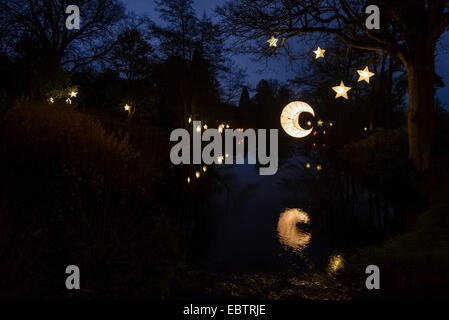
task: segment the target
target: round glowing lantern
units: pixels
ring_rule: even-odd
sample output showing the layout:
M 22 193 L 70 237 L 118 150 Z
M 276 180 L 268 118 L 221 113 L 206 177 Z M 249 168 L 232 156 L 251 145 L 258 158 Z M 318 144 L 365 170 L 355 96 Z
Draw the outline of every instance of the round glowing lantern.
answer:
M 296 101 L 287 105 L 284 109 L 281 115 L 281 123 L 282 127 L 286 132 L 286 133 L 295 138 L 302 138 L 306 137 L 312 133 L 313 128 L 307 130 L 303 128 L 299 125 L 299 116 L 303 113 L 311 113 L 315 118 L 315 113 L 312 107 L 304 102 Z

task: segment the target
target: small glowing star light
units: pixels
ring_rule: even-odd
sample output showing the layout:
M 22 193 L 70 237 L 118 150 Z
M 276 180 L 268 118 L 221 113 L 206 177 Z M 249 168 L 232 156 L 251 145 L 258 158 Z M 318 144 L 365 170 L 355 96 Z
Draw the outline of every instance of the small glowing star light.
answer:
M 360 77 L 358 81 L 359 82 L 365 81 L 366 82 L 369 84 L 370 82 L 370 78 L 374 76 L 376 74 L 371 72 L 370 73 L 368 66 L 363 70 L 359 70 L 357 71 Z
M 333 87 L 332 89 L 337 93 L 336 98 L 337 99 L 340 97 L 342 97 L 346 99 L 348 99 L 348 95 L 347 93 L 353 88 L 349 87 L 346 87 L 343 81 L 342 81 L 340 85 L 340 86 Z
M 324 52 L 325 54 L 326 50 L 324 50 L 319 47 L 318 48 L 315 52 L 314 50 L 314 52 L 316 56 L 315 59 L 324 58 Z
M 273 36 L 267 41 L 269 43 L 270 47 L 277 47 L 278 39 Z

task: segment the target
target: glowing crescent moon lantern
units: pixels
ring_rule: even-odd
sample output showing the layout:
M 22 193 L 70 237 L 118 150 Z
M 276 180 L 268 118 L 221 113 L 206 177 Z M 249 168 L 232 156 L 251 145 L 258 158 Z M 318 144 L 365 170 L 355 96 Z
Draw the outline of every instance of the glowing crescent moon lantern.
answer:
M 298 122 L 299 116 L 303 113 L 311 113 L 315 118 L 315 113 L 312 107 L 304 102 L 296 101 L 287 105 L 284 109 L 281 115 L 281 123 L 282 127 L 286 132 L 286 133 L 295 138 L 302 138 L 306 137 L 312 133 L 313 128 L 307 130 L 301 127 Z

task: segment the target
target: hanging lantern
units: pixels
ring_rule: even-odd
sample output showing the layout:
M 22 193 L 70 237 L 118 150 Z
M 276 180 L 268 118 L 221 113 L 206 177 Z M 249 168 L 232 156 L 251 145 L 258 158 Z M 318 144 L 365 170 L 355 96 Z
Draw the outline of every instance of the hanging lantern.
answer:
M 279 40 L 273 36 L 266 42 L 268 42 L 270 47 L 277 47 L 277 44 Z
M 295 138 L 303 138 L 308 136 L 313 130 L 313 128 L 306 130 L 302 128 L 299 124 L 299 116 L 303 113 L 309 113 L 315 116 L 315 112 L 311 106 L 304 102 L 297 101 L 289 104 L 285 107 L 281 115 L 281 125 L 285 132 L 291 136 Z
M 342 97 L 346 99 L 348 99 L 348 97 L 347 93 L 352 89 L 351 87 L 347 87 L 345 86 L 343 81 L 342 80 L 340 86 L 333 87 L 333 90 L 337 93 L 336 98 L 337 99 L 340 97 Z
M 315 52 L 314 50 L 314 52 L 316 56 L 315 59 L 324 58 L 324 52 L 325 54 L 326 50 L 324 50 L 319 47 L 318 48 Z
M 360 77 L 359 76 L 358 82 L 366 81 L 369 85 L 370 81 L 370 78 L 374 76 L 376 74 L 371 72 L 370 73 L 368 66 L 363 70 L 359 70 L 357 71 Z

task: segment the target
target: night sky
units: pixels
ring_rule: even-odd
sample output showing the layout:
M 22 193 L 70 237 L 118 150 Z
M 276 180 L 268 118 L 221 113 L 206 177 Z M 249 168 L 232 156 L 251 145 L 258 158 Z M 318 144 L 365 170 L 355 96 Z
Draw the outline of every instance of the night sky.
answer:
M 287 58 L 270 59 L 268 64 L 266 59 L 258 61 L 248 56 L 239 56 L 234 58 L 238 65 L 247 70 L 248 78 L 248 82 L 250 86 L 254 88 L 261 79 L 277 79 L 281 81 L 285 81 L 289 79 L 294 78 L 295 74 L 294 68 L 292 68 Z M 437 52 L 437 61 L 436 70 L 439 75 L 443 77 L 446 87 L 439 90 L 438 95 L 446 105 L 447 108 L 449 104 L 449 34 L 447 31 L 443 36 L 440 44 L 440 48 Z M 154 22 L 159 23 L 158 13 L 155 10 L 155 0 L 123 0 L 129 10 L 133 11 L 138 14 L 147 14 Z M 214 7 L 224 4 L 227 0 L 195 0 L 195 8 L 198 15 L 202 15 L 204 11 L 210 16 L 214 16 Z

